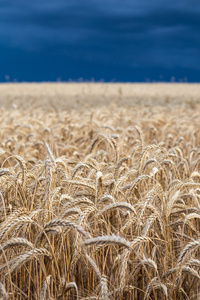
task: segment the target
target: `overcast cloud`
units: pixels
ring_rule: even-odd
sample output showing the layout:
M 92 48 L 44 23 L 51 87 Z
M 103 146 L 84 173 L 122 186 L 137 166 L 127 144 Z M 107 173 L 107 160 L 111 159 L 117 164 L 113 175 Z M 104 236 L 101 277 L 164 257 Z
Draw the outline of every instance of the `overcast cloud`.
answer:
M 0 0 L 0 61 L 1 65 L 0 78 L 9 72 L 26 81 L 27 63 L 30 64 L 29 72 L 31 73 L 31 60 L 39 62 L 43 76 L 43 80 L 54 80 L 47 75 L 45 79 L 45 66 L 51 62 L 51 76 L 62 76 L 66 80 L 70 77 L 85 77 L 89 76 L 96 77 L 103 76 L 105 70 L 108 81 L 112 79 L 115 72 L 131 72 L 134 68 L 143 70 L 143 76 L 145 81 L 145 69 L 152 70 L 152 79 L 156 69 L 160 71 L 167 69 L 175 74 L 177 69 L 185 69 L 185 72 L 193 72 L 199 76 L 200 48 L 200 2 L 195 0 L 170 1 L 152 0 L 126 0 L 122 1 L 114 0 L 103 0 L 99 1 L 93 0 L 53 0 L 44 1 L 36 0 L 32 1 L 20 0 L 16 1 L 6 0 Z M 12 71 L 11 62 L 15 65 L 15 59 L 21 62 L 21 73 Z M 33 79 L 40 80 L 35 69 Z M 64 65 L 68 72 L 64 72 L 60 65 Z M 77 70 L 80 66 L 80 76 Z M 86 65 L 89 69 L 84 72 Z M 110 79 L 108 75 L 110 69 Z M 22 75 L 24 69 L 24 78 Z M 196 78 L 197 82 L 200 78 Z

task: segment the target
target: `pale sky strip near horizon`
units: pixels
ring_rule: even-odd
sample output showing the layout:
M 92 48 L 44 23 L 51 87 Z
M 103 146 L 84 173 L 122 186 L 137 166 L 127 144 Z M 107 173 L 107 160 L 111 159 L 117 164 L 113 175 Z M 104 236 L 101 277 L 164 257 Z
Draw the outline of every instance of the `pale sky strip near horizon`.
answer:
M 60 80 L 64 81 L 73 80 L 97 80 L 130 82 L 145 81 L 179 81 L 200 82 L 200 2 L 196 0 L 165 0 L 131 0 L 120 1 L 116 0 L 67 0 L 32 1 L 18 0 L 0 0 L 0 82 L 9 81 L 53 81 Z

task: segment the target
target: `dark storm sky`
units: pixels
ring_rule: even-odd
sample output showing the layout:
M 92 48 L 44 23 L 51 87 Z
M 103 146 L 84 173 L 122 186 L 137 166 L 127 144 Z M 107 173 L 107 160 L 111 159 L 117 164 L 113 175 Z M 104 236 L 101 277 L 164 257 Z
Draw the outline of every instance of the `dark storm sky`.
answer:
M 194 0 L 81 0 L 0 0 L 0 82 L 8 80 L 27 81 L 55 81 L 59 78 L 63 81 L 83 79 L 88 80 L 121 81 L 160 81 L 181 80 L 193 82 L 200 82 L 200 0 Z

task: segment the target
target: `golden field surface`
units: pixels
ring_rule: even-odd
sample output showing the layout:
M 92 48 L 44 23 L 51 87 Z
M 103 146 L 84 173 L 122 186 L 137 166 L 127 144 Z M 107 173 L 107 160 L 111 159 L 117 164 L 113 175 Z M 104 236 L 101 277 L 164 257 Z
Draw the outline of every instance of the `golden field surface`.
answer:
M 0 299 L 86 299 L 90 300 L 135 299 L 199 299 L 200 295 L 200 140 L 200 85 L 192 84 L 79 84 L 48 84 L 0 84 L 0 210 Z

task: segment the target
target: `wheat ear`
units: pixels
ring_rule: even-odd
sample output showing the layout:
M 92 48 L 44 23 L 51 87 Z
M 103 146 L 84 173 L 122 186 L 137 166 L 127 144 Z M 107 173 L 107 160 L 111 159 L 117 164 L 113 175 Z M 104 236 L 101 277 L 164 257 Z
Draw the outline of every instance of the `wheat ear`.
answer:
M 0 241 L 3 238 L 6 233 L 8 234 L 13 228 L 19 224 L 21 225 L 21 223 L 32 223 L 34 222 L 30 217 L 26 216 L 22 216 L 18 218 L 13 220 L 13 221 L 7 224 L 1 232 L 0 235 Z
M 180 266 L 186 258 L 187 254 L 188 255 L 197 248 L 198 248 L 200 244 L 200 240 L 199 239 L 194 241 L 193 241 L 187 244 L 180 254 L 178 260 L 178 266 Z
M 117 202 L 113 203 L 105 207 L 97 213 L 100 214 L 101 214 L 109 210 L 117 208 L 125 209 L 132 212 L 136 215 L 136 211 L 134 207 L 132 206 L 134 205 L 132 205 L 127 202 Z
M 96 264 L 90 256 L 84 251 L 85 257 L 93 269 L 95 273 L 99 280 L 101 279 L 101 274 Z
M 9 263 L 10 268 L 9 269 L 9 273 L 12 272 L 20 267 L 28 261 L 34 257 L 35 258 L 37 258 L 39 256 L 46 256 L 50 258 L 51 258 L 51 254 L 46 249 L 40 248 L 38 249 L 37 248 L 30 250 L 30 251 L 23 254 L 14 258 L 15 259 L 10 260 Z M 7 268 L 8 266 L 9 265 L 5 264 L 4 265 L 0 267 L 0 272 Z
M 83 227 L 77 224 L 66 220 L 60 219 L 56 219 L 52 221 L 51 221 L 46 224 L 44 228 L 46 229 L 47 228 L 58 226 L 65 226 L 70 227 L 75 229 L 80 233 L 86 238 L 91 238 L 91 235 L 89 233 L 85 231 Z
M 148 285 L 145 292 L 144 299 L 145 300 L 149 299 L 150 294 L 152 289 L 154 290 L 161 289 L 166 297 L 167 299 L 168 297 L 168 293 L 166 285 L 162 284 L 159 279 L 158 277 L 154 277 Z
M 102 275 L 101 280 L 101 300 L 108 300 L 108 292 L 107 281 L 107 277 L 104 275 Z
M 120 268 L 119 270 L 120 284 L 119 288 L 120 292 L 122 292 L 125 286 L 126 282 L 126 274 L 128 262 L 130 255 L 131 254 L 130 249 L 126 249 L 124 252 L 123 256 L 122 257 Z
M 9 299 L 9 295 L 6 290 L 4 285 L 0 282 L 0 289 L 2 296 L 3 297 L 0 299 L 5 300 Z
M 50 275 L 48 276 L 47 276 L 42 286 L 41 291 L 39 296 L 39 300 L 45 300 L 46 297 L 47 289 L 50 283 L 50 279 L 52 276 Z
M 55 164 L 55 159 L 53 154 L 47 142 L 44 142 L 45 147 L 49 157 L 50 157 L 52 163 Z
M 4 251 L 10 247 L 17 246 L 23 246 L 30 247 L 32 250 L 34 247 L 34 246 L 31 242 L 24 238 L 13 238 L 11 239 L 5 244 L 0 248 L 0 254 Z
M 15 155 L 15 158 L 19 163 L 22 170 L 22 182 L 23 188 L 26 188 L 26 181 L 27 169 L 25 161 L 19 156 L 17 155 Z
M 79 299 L 78 292 L 78 288 L 75 282 L 71 282 L 67 283 L 64 282 L 64 285 L 63 290 L 61 295 L 60 293 L 56 299 L 58 300 L 63 299 L 63 296 L 69 291 L 73 288 L 76 290 L 76 298 L 77 300 Z
M 95 238 L 91 238 L 84 241 L 81 243 L 84 244 L 86 246 L 99 245 L 114 244 L 126 247 L 127 248 L 132 249 L 132 244 L 130 242 L 123 238 L 119 236 L 111 235 L 107 235 L 109 236 L 100 236 Z

